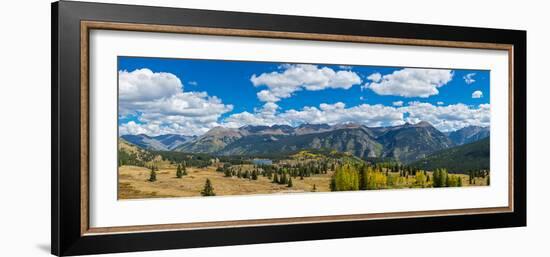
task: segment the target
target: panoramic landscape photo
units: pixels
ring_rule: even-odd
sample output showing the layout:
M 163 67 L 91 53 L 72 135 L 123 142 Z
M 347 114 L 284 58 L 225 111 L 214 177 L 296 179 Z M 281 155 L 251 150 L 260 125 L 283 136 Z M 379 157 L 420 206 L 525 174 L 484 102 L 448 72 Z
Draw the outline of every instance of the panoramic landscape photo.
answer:
M 344 65 L 136 57 L 120 57 L 118 63 L 118 199 L 129 199 L 321 192 L 368 190 L 490 186 L 490 70 L 480 70 Z

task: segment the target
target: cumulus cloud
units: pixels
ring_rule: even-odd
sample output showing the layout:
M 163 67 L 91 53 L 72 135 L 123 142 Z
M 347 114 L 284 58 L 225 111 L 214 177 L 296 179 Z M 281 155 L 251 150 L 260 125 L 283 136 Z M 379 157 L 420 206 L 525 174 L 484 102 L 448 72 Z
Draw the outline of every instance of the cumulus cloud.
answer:
M 416 123 L 420 121 L 429 121 L 433 126 L 442 131 L 453 131 L 470 125 L 481 126 L 485 127 L 490 125 L 490 104 L 481 104 L 476 108 L 472 108 L 462 103 L 445 106 L 435 106 L 429 103 L 412 102 L 409 106 L 403 108 L 404 112 L 408 113 L 408 117 L 404 120 L 410 123 Z
M 405 68 L 392 72 L 394 73 L 384 75 L 380 77 L 378 73 L 371 74 L 368 78 L 372 82 L 365 84 L 365 87 L 370 89 L 380 95 L 390 95 L 406 97 L 419 97 L 426 98 L 430 96 L 439 94 L 438 88 L 442 87 L 452 80 L 454 73 L 450 70 Z
M 237 128 L 248 125 L 261 125 L 288 124 L 288 123 L 281 120 L 276 114 L 279 107 L 276 103 L 267 102 L 260 108 L 255 108 L 253 113 L 247 112 L 247 111 L 230 115 L 229 117 L 224 120 L 223 125 L 224 126 L 233 128 Z
M 172 133 L 191 135 L 202 134 L 211 128 L 219 125 L 218 120 L 221 115 L 232 110 L 234 106 L 225 104 L 215 96 L 210 96 L 205 92 L 184 92 L 181 80 L 171 73 L 156 73 L 146 69 L 140 69 L 131 72 L 119 71 L 119 117 L 125 117 L 132 115 L 138 117 L 139 122 L 130 121 L 119 126 L 119 134 L 141 134 L 156 135 Z
M 403 106 L 404 102 L 403 104 L 403 101 L 396 101 L 392 103 L 394 106 Z
M 265 86 L 268 88 L 257 93 L 258 99 L 264 102 L 277 102 L 284 98 L 290 97 L 294 92 L 302 90 L 316 91 L 331 88 L 349 89 L 354 85 L 362 83 L 361 78 L 354 72 L 347 70 L 342 70 L 336 71 L 327 67 L 318 67 L 317 65 L 301 64 L 281 65 L 281 68 L 285 71 L 277 71 L 269 73 L 263 73 L 259 75 L 255 74 L 251 76 L 250 80 L 255 87 Z
M 463 78 L 466 84 L 471 84 L 475 82 L 476 81 L 473 77 L 477 74 L 475 73 L 469 73 L 465 75 L 464 74 Z
M 429 103 L 415 102 L 410 102 L 408 106 L 386 106 L 379 104 L 374 105 L 364 104 L 347 108 L 345 104 L 341 102 L 337 102 L 332 104 L 322 103 L 318 107 L 312 106 L 306 106 L 299 110 L 290 109 L 283 112 L 278 112 L 278 106 L 269 107 L 265 105 L 261 108 L 257 109 L 254 113 L 246 112 L 231 115 L 222 122 L 222 125 L 235 128 L 247 125 L 272 125 L 281 124 L 295 126 L 306 123 L 316 124 L 323 123 L 332 124 L 347 123 L 351 122 L 365 125 L 370 127 L 400 125 L 406 122 L 415 124 L 421 121 L 428 121 L 438 129 L 442 131 L 453 131 L 470 125 L 483 126 L 490 126 L 490 108 L 489 104 L 482 104 L 477 107 L 472 107 L 462 104 L 443 106 L 437 106 Z
M 231 115 L 224 121 L 224 125 L 234 127 L 238 127 L 246 125 L 269 125 L 282 124 L 294 126 L 306 123 L 317 124 L 321 123 L 334 124 L 353 122 L 370 126 L 385 126 L 403 124 L 403 114 L 402 110 L 386 106 L 379 104 L 375 105 L 363 104 L 348 108 L 341 102 L 337 102 L 332 104 L 322 103 L 318 107 L 306 106 L 299 110 L 293 109 L 278 113 L 275 108 L 269 108 L 268 112 L 266 106 L 254 113 L 245 112 Z
M 318 124 L 322 123 L 333 124 L 354 122 L 372 127 L 398 125 L 406 122 L 413 123 L 428 121 L 441 131 L 452 131 L 469 125 L 490 126 L 490 107 L 488 103 L 474 107 L 461 104 L 442 106 L 444 102 L 437 102 L 436 105 L 414 101 L 405 106 L 403 101 L 395 101 L 391 107 L 378 104 L 364 104 L 348 107 L 344 102 L 322 103 L 317 106 L 306 106 L 299 109 L 284 110 L 276 103 L 300 90 L 322 90 L 328 88 L 341 88 L 346 89 L 361 83 L 361 79 L 354 72 L 343 70 L 335 71 L 326 67 L 322 68 L 312 65 L 283 65 L 281 71 L 252 76 L 251 81 L 256 86 L 266 86 L 257 94 L 263 105 L 250 111 L 232 114 L 222 120 L 222 115 L 233 110 L 233 106 L 226 104 L 218 97 L 209 95 L 205 92 L 185 92 L 183 84 L 179 78 L 169 73 L 156 72 L 146 69 L 119 72 L 119 117 L 138 117 L 136 119 L 119 126 L 119 134 L 140 134 L 157 135 L 173 133 L 191 135 L 200 135 L 217 126 L 240 127 L 247 125 L 267 125 L 284 124 L 294 126 L 306 123 Z M 399 81 L 414 81 L 400 88 L 410 90 L 405 93 L 401 92 L 402 96 L 422 96 L 424 91 L 433 93 L 429 87 L 436 90 L 452 79 L 452 72 L 439 70 L 404 69 L 387 75 L 369 76 L 370 83 L 369 88 L 375 91 L 394 92 Z
M 472 98 L 479 98 L 483 97 L 483 92 L 479 90 L 477 90 L 472 93 Z
M 125 70 L 119 71 L 119 99 L 123 101 L 145 101 L 157 99 L 172 95 L 183 90 L 183 85 L 179 78 L 170 73 L 159 72 L 155 73 L 148 69 L 136 69 L 136 70 L 129 72 Z
M 370 75 L 366 78 L 369 80 L 375 82 L 380 82 L 381 78 L 382 80 L 382 75 L 379 73 L 374 73 Z
M 439 105 L 443 105 L 445 103 L 441 101 L 439 101 L 435 104 Z

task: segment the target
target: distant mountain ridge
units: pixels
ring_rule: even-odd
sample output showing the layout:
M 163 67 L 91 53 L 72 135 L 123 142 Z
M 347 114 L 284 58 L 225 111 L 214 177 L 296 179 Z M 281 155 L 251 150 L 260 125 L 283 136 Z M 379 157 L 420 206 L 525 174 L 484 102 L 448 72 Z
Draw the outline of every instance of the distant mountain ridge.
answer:
M 431 125 L 430 123 L 423 121 L 414 125 L 408 123 L 404 125 L 390 128 L 379 136 L 378 141 L 382 143 L 384 147 L 384 150 L 381 157 L 391 157 L 402 162 L 407 163 L 425 157 L 434 152 L 454 146 L 454 143 L 444 134 Z
M 121 137 L 133 144 L 148 150 L 165 150 L 195 153 L 205 153 L 223 155 L 265 155 L 287 153 L 307 149 L 327 149 L 351 153 L 359 158 L 374 157 L 390 157 L 404 163 L 410 163 L 426 157 L 435 152 L 486 137 L 484 131 L 488 132 L 488 128 L 465 128 L 461 130 L 446 134 L 438 130 L 429 123 L 423 121 L 416 124 L 407 123 L 402 125 L 387 127 L 368 127 L 360 124 L 348 123 L 332 125 L 324 124 L 303 124 L 296 127 L 285 125 L 261 126 L 246 126 L 239 128 L 216 127 L 201 136 L 166 135 L 151 137 L 144 135 L 126 135 Z
M 469 170 L 490 170 L 490 138 L 486 136 L 486 138 L 473 142 L 435 152 L 429 156 L 412 163 L 410 165 L 426 170 L 433 170 L 437 168 L 445 167 L 449 172 L 453 173 L 458 172 L 463 173 Z
M 490 128 L 488 127 L 473 126 L 469 126 L 452 132 L 448 134 L 449 138 L 457 145 L 461 145 L 473 142 L 489 137 L 490 133 Z
M 147 150 L 159 150 L 163 151 L 172 150 L 181 145 L 196 138 L 195 136 L 189 136 L 174 134 L 168 134 L 156 136 L 152 137 L 144 134 L 139 134 L 137 135 L 122 135 L 121 138 L 135 145 Z

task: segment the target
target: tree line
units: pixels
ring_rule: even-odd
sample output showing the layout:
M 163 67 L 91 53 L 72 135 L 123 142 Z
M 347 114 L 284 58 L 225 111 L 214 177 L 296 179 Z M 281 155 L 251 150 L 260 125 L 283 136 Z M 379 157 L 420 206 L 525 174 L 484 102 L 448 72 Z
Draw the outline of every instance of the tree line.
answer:
M 377 164 L 373 165 L 365 163 L 360 165 L 356 165 L 347 163 L 336 167 L 335 171 L 331 178 L 330 185 L 331 191 L 373 190 L 380 189 L 394 188 L 406 186 L 407 187 L 462 187 L 463 183 L 462 179 L 459 175 L 449 174 L 446 169 L 436 169 L 431 175 L 427 172 L 416 168 L 392 164 Z M 477 173 L 470 175 L 473 177 L 482 175 Z M 487 179 L 489 185 L 489 177 L 486 173 Z

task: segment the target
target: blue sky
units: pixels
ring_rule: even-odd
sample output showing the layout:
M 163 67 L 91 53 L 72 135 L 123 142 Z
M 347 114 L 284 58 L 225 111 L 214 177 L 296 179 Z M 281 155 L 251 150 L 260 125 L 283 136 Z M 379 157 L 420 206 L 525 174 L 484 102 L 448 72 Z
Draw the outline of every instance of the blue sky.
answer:
M 265 62 L 125 57 L 118 57 L 119 81 L 119 128 L 122 134 L 144 133 L 153 135 L 169 133 L 200 134 L 215 126 L 237 127 L 241 125 L 272 125 L 275 121 L 292 125 L 303 123 L 325 123 L 358 122 L 370 126 L 384 126 L 426 120 L 444 132 L 470 125 L 488 126 L 490 70 L 425 69 L 398 67 L 364 66 L 350 66 L 322 64 L 307 65 Z M 205 108 L 205 113 L 199 108 Z

